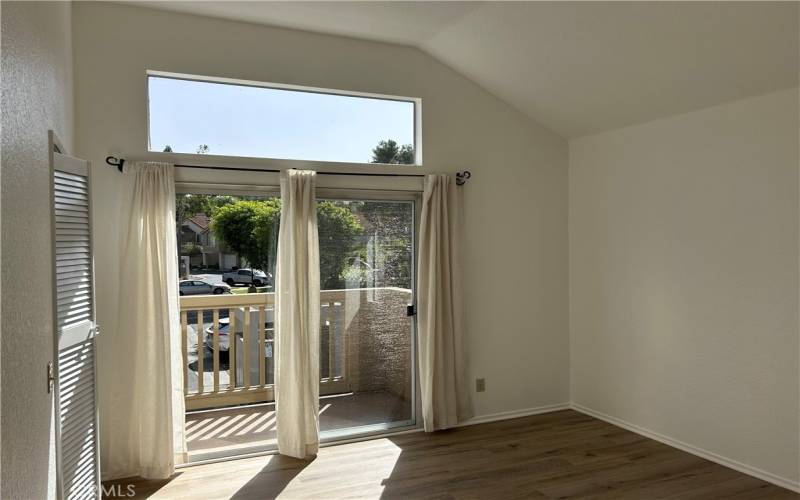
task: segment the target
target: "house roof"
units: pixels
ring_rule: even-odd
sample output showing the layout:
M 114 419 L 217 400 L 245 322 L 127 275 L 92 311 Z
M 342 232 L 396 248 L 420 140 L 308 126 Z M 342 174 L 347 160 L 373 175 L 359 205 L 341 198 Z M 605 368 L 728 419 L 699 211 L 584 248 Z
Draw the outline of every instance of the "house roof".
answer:
M 202 231 L 199 232 L 208 232 L 210 225 L 210 218 L 206 214 L 202 213 L 198 213 L 196 214 L 185 218 L 183 222 L 184 225 L 188 224 L 192 224 L 196 226 Z

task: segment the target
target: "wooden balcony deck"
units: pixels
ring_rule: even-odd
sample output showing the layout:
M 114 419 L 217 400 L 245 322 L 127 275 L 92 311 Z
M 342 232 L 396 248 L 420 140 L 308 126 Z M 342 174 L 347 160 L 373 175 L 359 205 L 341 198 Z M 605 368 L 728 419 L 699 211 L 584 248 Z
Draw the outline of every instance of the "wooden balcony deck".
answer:
M 215 452 L 235 453 L 254 447 L 276 447 L 275 407 L 273 403 L 262 404 L 210 410 L 187 412 L 186 417 L 186 437 L 190 460 L 195 459 L 200 455 Z M 322 432 L 389 422 L 403 422 L 411 419 L 411 405 L 404 399 L 386 391 L 372 391 L 326 396 L 320 398 L 320 427 Z

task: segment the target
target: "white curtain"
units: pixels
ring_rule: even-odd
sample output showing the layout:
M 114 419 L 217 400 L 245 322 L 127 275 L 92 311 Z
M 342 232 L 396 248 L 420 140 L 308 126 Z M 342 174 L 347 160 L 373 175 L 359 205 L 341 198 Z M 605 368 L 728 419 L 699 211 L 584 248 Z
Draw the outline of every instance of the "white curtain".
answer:
M 105 417 L 103 421 L 109 427 L 104 434 L 108 439 L 105 478 L 137 476 L 155 479 L 166 478 L 173 474 L 175 465 L 185 460 L 184 408 L 178 294 L 178 276 L 173 165 L 163 163 L 141 162 L 126 166 L 126 171 L 134 175 L 134 191 L 128 216 L 128 232 L 122 243 L 119 275 L 119 330 L 109 337 L 112 359 L 101 359 L 106 365 L 103 375 L 114 379 L 105 381 L 106 394 L 101 395 Z
M 453 179 L 446 175 L 430 175 L 426 177 L 421 214 L 418 265 L 418 306 L 419 364 L 422 414 L 425 432 L 451 427 L 472 416 L 471 398 L 467 381 L 465 336 L 462 304 L 459 254 L 460 236 L 460 192 Z
M 317 453 L 319 444 L 319 340 L 320 302 L 319 254 L 315 191 L 315 171 L 287 170 L 281 178 L 281 212 L 277 258 L 275 307 L 276 311 L 276 326 L 275 393 L 278 450 L 281 454 L 302 459 Z

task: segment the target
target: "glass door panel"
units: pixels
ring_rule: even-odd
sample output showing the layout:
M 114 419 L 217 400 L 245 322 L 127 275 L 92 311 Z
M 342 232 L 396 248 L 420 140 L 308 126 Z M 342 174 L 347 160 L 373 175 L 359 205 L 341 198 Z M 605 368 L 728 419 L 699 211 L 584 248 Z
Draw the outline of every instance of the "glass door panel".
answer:
M 413 425 L 415 421 L 414 344 L 414 316 L 409 314 L 408 307 L 414 303 L 414 200 L 320 199 L 318 205 L 321 294 L 320 371 L 320 426 L 323 438 L 334 438 L 349 434 L 383 430 L 391 427 Z

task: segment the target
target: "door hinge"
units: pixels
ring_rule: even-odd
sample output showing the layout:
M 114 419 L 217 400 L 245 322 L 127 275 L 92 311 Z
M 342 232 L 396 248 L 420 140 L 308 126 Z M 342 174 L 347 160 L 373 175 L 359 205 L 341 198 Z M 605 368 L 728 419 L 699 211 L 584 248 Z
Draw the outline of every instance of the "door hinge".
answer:
M 415 305 L 407 305 L 407 316 L 409 317 L 416 316 L 417 314 L 417 310 Z
M 53 362 L 51 361 L 47 363 L 47 390 L 48 394 L 53 392 L 55 379 L 54 375 Z

